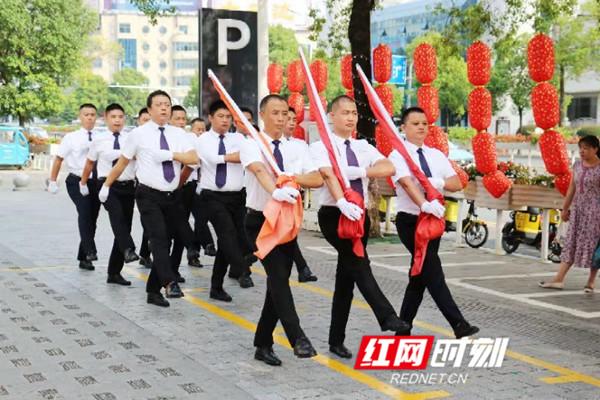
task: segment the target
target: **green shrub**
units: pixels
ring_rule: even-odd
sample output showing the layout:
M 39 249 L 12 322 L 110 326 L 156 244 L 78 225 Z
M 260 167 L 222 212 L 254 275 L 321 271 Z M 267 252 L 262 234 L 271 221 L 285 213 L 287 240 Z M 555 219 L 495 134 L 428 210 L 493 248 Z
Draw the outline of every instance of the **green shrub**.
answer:
M 455 142 L 464 143 L 469 142 L 476 133 L 475 129 L 467 127 L 449 127 L 448 132 L 449 140 Z
M 523 125 L 520 129 L 516 132 L 527 136 L 531 135 L 535 133 L 536 125 Z
M 577 135 L 581 137 L 589 135 L 600 137 L 600 126 L 583 126 L 577 131 Z
M 569 138 L 575 135 L 575 130 L 574 128 L 566 127 L 562 126 L 564 127 L 556 127 L 555 130 L 559 132 L 565 138 Z

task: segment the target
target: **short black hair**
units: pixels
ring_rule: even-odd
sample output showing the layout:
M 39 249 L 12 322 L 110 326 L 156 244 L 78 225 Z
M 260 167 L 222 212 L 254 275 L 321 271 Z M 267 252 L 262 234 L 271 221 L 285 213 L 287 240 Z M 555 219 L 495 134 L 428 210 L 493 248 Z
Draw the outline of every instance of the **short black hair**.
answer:
M 192 125 L 197 122 L 201 122 L 205 123 L 205 120 L 201 117 L 197 117 L 193 119 L 192 119 L 190 123 Z
M 125 111 L 123 107 L 120 104 L 116 103 L 110 103 L 105 109 L 105 114 L 109 113 L 111 111 L 115 110 L 119 110 L 125 113 Z
M 344 94 L 336 97 L 330 102 L 329 107 L 329 111 L 331 112 L 336 105 L 343 101 L 348 101 L 354 103 L 355 103 L 355 100 L 348 96 Z
M 84 108 L 92 108 L 97 111 L 97 107 L 94 104 L 90 103 L 84 103 L 80 105 L 79 110 L 80 111 Z
M 244 106 L 241 106 L 240 109 L 242 112 L 246 112 L 250 114 L 252 118 L 253 119 L 254 119 L 254 115 L 253 111 L 249 108 Z
M 162 90 L 157 90 L 152 92 L 148 95 L 146 104 L 149 109 L 151 107 L 153 98 L 159 96 L 164 96 L 168 98 L 171 103 L 172 103 L 172 101 L 170 95 L 166 92 Z
M 252 124 L 252 125 L 257 132 L 260 132 L 260 129 L 258 125 L 256 124 Z
M 217 101 L 212 102 L 209 107 L 209 115 L 212 116 L 219 110 L 222 109 L 228 110 L 228 108 L 224 101 L 220 100 L 215 100 Z
M 281 96 L 277 94 L 269 94 L 262 99 L 259 105 L 259 107 L 260 111 L 264 111 L 265 108 L 267 104 L 273 100 L 277 100 L 285 102 L 287 105 L 287 101 Z
M 171 109 L 172 112 L 178 111 L 182 111 L 187 114 L 187 112 L 183 106 L 179 105 L 173 105 Z
M 409 107 L 402 112 L 400 119 L 401 124 L 404 124 L 409 115 L 413 113 L 418 113 L 425 114 L 425 112 L 422 108 L 414 106 L 415 107 Z
M 583 143 L 584 144 L 590 147 L 598 149 L 597 150 L 597 154 L 599 158 L 600 156 L 600 141 L 597 136 L 591 135 L 587 135 L 585 136 L 579 140 L 578 144 L 580 147 Z
M 291 112 L 292 112 L 296 114 L 296 112 L 294 108 L 293 107 L 289 107 L 288 109 L 288 113 Z
M 145 107 L 141 109 L 140 110 L 138 113 L 138 118 L 142 116 L 140 115 L 147 113 L 145 114 L 149 114 L 148 108 L 146 107 Z

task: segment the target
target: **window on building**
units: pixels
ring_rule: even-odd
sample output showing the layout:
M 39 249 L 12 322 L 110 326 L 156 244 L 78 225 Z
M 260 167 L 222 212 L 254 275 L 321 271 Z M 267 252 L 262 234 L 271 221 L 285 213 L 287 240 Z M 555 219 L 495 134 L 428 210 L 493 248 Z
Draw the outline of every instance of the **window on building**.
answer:
M 188 26 L 186 25 L 180 25 L 179 28 L 179 32 L 183 33 L 184 34 L 188 34 Z
M 122 33 L 131 33 L 131 25 L 128 23 L 120 23 L 119 26 L 119 32 Z
M 102 66 L 102 59 L 100 58 L 96 58 L 93 62 L 93 68 L 101 68 Z
M 190 76 L 181 76 L 179 77 L 174 77 L 174 86 L 190 86 L 191 84 L 192 77 Z
M 149 61 L 144 61 L 143 64 L 143 68 L 145 69 L 149 69 L 150 65 Z
M 161 61 L 159 65 L 161 70 L 163 70 L 167 68 L 167 63 L 165 61 Z
M 177 69 L 198 69 L 199 64 L 197 59 L 180 59 L 178 60 L 174 60 L 174 68 Z
M 167 31 L 166 27 L 162 26 L 159 28 L 159 32 L 162 34 L 165 34 Z
M 145 34 L 149 33 L 150 29 L 148 26 L 144 26 L 142 29 L 142 32 Z
M 174 45 L 175 51 L 198 51 L 199 47 L 197 42 L 174 42 Z
M 163 54 L 167 49 L 167 46 L 163 43 L 161 43 L 160 46 L 160 50 Z
M 597 114 L 597 97 L 574 97 L 569 105 L 567 114 L 570 121 L 579 119 L 590 118 L 596 118 Z
M 167 85 L 167 79 L 165 77 L 161 77 L 160 80 L 160 85 L 163 86 Z
M 120 68 L 131 68 L 136 69 L 137 65 L 137 56 L 136 43 L 136 39 L 118 39 L 119 43 L 122 47 L 124 51 L 123 57 L 120 61 Z

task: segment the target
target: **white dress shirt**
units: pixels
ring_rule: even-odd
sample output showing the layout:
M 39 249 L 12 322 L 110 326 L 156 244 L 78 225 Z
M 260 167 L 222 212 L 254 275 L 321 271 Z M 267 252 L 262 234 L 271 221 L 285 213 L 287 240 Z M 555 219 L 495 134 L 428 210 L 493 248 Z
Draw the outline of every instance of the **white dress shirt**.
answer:
M 192 171 L 186 182 L 187 183 L 194 181 L 197 181 L 199 178 L 199 172 L 200 166 L 199 164 L 197 165 L 188 165 L 188 167 L 192 168 Z M 196 142 L 198 138 L 198 137 L 195 133 L 191 132 L 187 132 L 188 136 L 189 135 L 190 139 L 194 145 L 194 147 Z M 198 153 L 198 157 L 200 157 L 199 155 Z
M 92 161 L 97 162 L 98 178 L 106 178 L 112 169 L 114 161 L 118 160 L 121 154 L 121 150 L 114 149 L 115 135 L 110 132 L 101 132 L 93 140 L 90 146 L 87 158 Z M 121 175 L 116 179 L 119 181 L 127 181 L 135 179 L 135 161 L 131 160 Z M 125 132 L 118 135 L 120 148 L 123 148 L 130 133 Z
M 152 121 L 148 121 L 147 123 L 131 131 L 125 144 L 121 146 L 122 151 L 122 155 L 131 160 L 135 157 L 137 162 L 136 175 L 139 183 L 160 191 L 174 191 L 178 187 L 182 164 L 177 161 L 172 161 L 175 175 L 173 181 L 169 182 L 164 178 L 162 163 L 154 161 L 153 152 L 160 150 L 160 141 L 161 133 L 159 129 L 159 125 Z M 175 127 L 171 125 L 165 125 L 164 133 L 170 151 L 184 153 L 195 149 L 190 138 L 183 129 Z
M 420 213 L 419 205 L 415 204 L 398 182 L 400 178 L 411 176 L 413 181 L 424 192 L 423 188 L 411 172 L 403 157 L 394 149 L 387 158 L 395 165 L 396 173 L 392 178 L 395 184 L 396 196 L 396 210 L 416 215 Z M 433 178 L 440 178 L 445 179 L 457 175 L 447 157 L 439 150 L 424 145 L 422 147 L 424 156 L 431 172 Z M 404 144 L 413 161 L 421 170 L 419 158 L 417 151 L 419 147 L 404 139 Z
M 66 134 L 59 145 L 57 155 L 63 159 L 66 164 L 68 172 L 81 177 L 91 142 L 89 138 L 89 132 L 81 127 L 79 130 Z M 92 140 L 98 135 L 96 132 L 92 131 Z
M 351 149 L 355 154 L 358 161 L 359 167 L 367 168 L 375 164 L 376 162 L 385 158 L 379 151 L 364 139 L 358 140 L 349 137 Z M 326 147 L 321 141 L 311 143 L 310 148 L 312 156 L 317 168 L 332 167 Z M 341 169 L 348 165 L 345 139 L 334 134 L 333 146 L 337 147 Z M 326 184 L 319 189 L 319 202 L 321 206 L 335 206 L 336 202 Z M 368 205 L 368 188 L 369 178 L 362 178 L 363 196 L 366 208 Z
M 282 136 L 279 148 L 282 155 L 284 167 L 284 171 L 292 175 L 305 174 L 317 170 L 313 162 L 307 147 L 303 150 L 298 146 L 289 142 Z M 247 193 L 246 204 L 247 207 L 262 212 L 266 204 L 271 198 L 271 194 L 264 189 L 256 177 L 251 171 L 246 171 L 246 189 Z M 257 144 L 253 139 L 245 141 L 240 153 L 241 162 L 243 167 L 246 168 L 251 164 L 257 162 L 262 162 L 265 166 L 267 173 L 275 180 L 275 176 L 269 164 L 264 157 Z M 261 132 L 260 134 L 269 142 L 272 151 L 275 147 L 272 143 L 273 139 L 267 135 Z
M 224 162 L 224 155 L 218 155 L 220 140 L 219 134 L 211 129 L 207 132 L 203 133 L 195 142 L 195 147 L 201 162 L 202 172 L 200 178 L 200 188 L 216 191 L 240 191 L 244 186 L 243 166 L 239 163 Z M 248 143 L 241 134 L 234 132 L 226 132 L 223 139 L 226 154 L 234 153 L 240 151 L 243 145 Z M 225 163 L 227 167 L 227 172 L 225 185 L 220 188 L 216 186 L 216 177 L 217 165 Z

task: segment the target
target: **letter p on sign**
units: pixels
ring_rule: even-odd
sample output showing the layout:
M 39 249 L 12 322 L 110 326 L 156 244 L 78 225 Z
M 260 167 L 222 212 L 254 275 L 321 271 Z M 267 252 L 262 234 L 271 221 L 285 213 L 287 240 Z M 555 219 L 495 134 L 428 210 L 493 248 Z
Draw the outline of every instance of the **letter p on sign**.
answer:
M 240 20 L 232 19 L 218 19 L 218 65 L 228 65 L 228 50 L 239 50 L 245 47 L 250 42 L 250 28 L 246 23 Z M 228 42 L 228 29 L 237 29 L 240 33 L 240 38 L 236 41 Z

